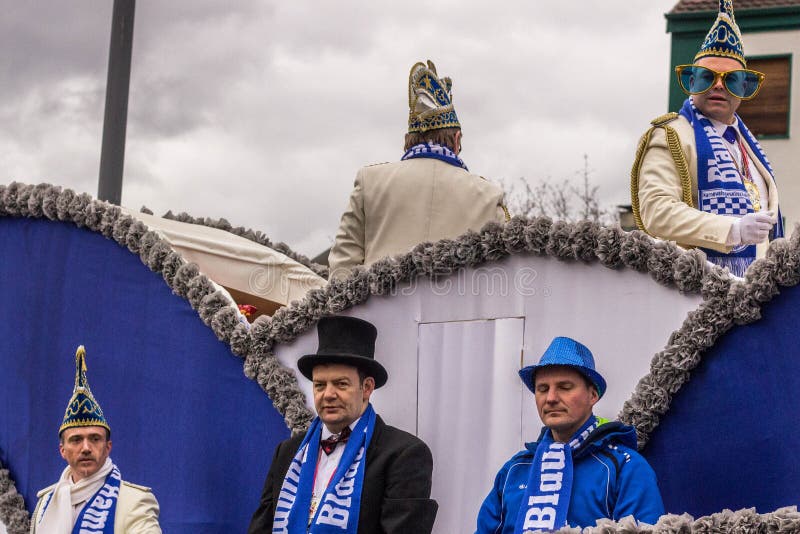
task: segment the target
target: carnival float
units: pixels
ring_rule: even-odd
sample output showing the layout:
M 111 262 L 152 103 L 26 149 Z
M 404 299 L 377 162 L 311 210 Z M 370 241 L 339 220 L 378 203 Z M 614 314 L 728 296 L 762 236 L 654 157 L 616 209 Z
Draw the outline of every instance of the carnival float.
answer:
M 354 271 L 347 279 L 326 281 L 327 270 L 256 232 L 218 221 L 134 212 L 55 185 L 0 184 L 0 315 L 2 376 L 0 438 L 0 524 L 11 534 L 26 533 L 38 490 L 50 484 L 64 466 L 57 452 L 57 428 L 71 388 L 75 347 L 85 344 L 95 393 L 101 400 L 113 431 L 114 460 L 132 480 L 152 487 L 160 503 L 162 528 L 169 533 L 243 533 L 257 502 L 275 445 L 293 432 L 302 432 L 314 417 L 309 385 L 294 368 L 297 358 L 316 350 L 316 322 L 325 315 L 343 314 L 366 318 L 378 327 L 376 354 L 390 374 L 390 382 L 373 396 L 373 405 L 387 421 L 426 440 L 435 455 L 433 495 L 439 503 L 436 533 L 472 532 L 478 508 L 503 460 L 539 434 L 535 405 L 515 373 L 522 366 L 535 362 L 554 335 L 569 335 L 590 346 L 609 387 L 595 413 L 636 426 L 640 449 L 656 471 L 668 514 L 654 527 L 605 520 L 583 532 L 800 532 L 798 473 L 795 451 L 800 438 L 792 422 L 800 392 L 795 329 L 800 277 L 800 236 L 774 241 L 766 258 L 753 263 L 742 280 L 707 262 L 701 250 L 686 251 L 637 231 L 539 218 L 518 218 L 449 240 L 420 244 L 408 253 Z M 246 318 L 254 301 L 263 314 Z

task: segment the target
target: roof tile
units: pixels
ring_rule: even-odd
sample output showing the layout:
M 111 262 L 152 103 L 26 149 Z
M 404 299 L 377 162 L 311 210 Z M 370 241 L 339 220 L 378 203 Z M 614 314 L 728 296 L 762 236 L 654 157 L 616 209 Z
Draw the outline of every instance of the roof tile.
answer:
M 680 0 L 669 13 L 705 12 L 703 11 L 717 11 L 719 7 L 719 0 Z M 778 7 L 796 6 L 800 6 L 800 0 L 738 0 L 734 3 L 737 10 Z

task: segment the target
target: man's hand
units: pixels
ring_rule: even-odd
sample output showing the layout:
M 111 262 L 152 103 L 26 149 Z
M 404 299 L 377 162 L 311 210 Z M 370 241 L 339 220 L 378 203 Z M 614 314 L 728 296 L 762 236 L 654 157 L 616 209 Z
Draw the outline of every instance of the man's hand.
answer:
M 740 237 L 739 243 L 748 245 L 760 243 L 767 239 L 770 231 L 775 223 L 775 218 L 772 212 L 767 211 L 763 212 L 748 213 L 733 223 L 735 227 L 732 231 L 735 236 L 737 232 Z

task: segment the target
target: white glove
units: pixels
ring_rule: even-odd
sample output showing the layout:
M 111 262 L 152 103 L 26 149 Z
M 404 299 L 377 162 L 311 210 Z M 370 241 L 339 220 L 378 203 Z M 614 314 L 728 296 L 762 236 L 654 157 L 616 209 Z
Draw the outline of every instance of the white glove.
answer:
M 734 221 L 731 231 L 731 237 L 735 244 L 748 244 L 746 245 L 761 243 L 767 239 L 770 231 L 775 223 L 774 216 L 770 211 L 762 212 L 749 213 Z

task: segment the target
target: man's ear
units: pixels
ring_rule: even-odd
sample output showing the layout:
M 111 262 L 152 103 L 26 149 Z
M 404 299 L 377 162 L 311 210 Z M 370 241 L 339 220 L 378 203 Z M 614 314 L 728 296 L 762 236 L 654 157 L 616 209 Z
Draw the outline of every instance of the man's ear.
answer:
M 599 401 L 599 394 L 595 386 L 593 384 L 590 388 L 591 396 L 590 402 L 592 407 Z
M 362 397 L 363 401 L 368 401 L 372 393 L 375 389 L 375 381 L 373 377 L 366 377 L 363 382 L 362 387 L 363 392 Z

